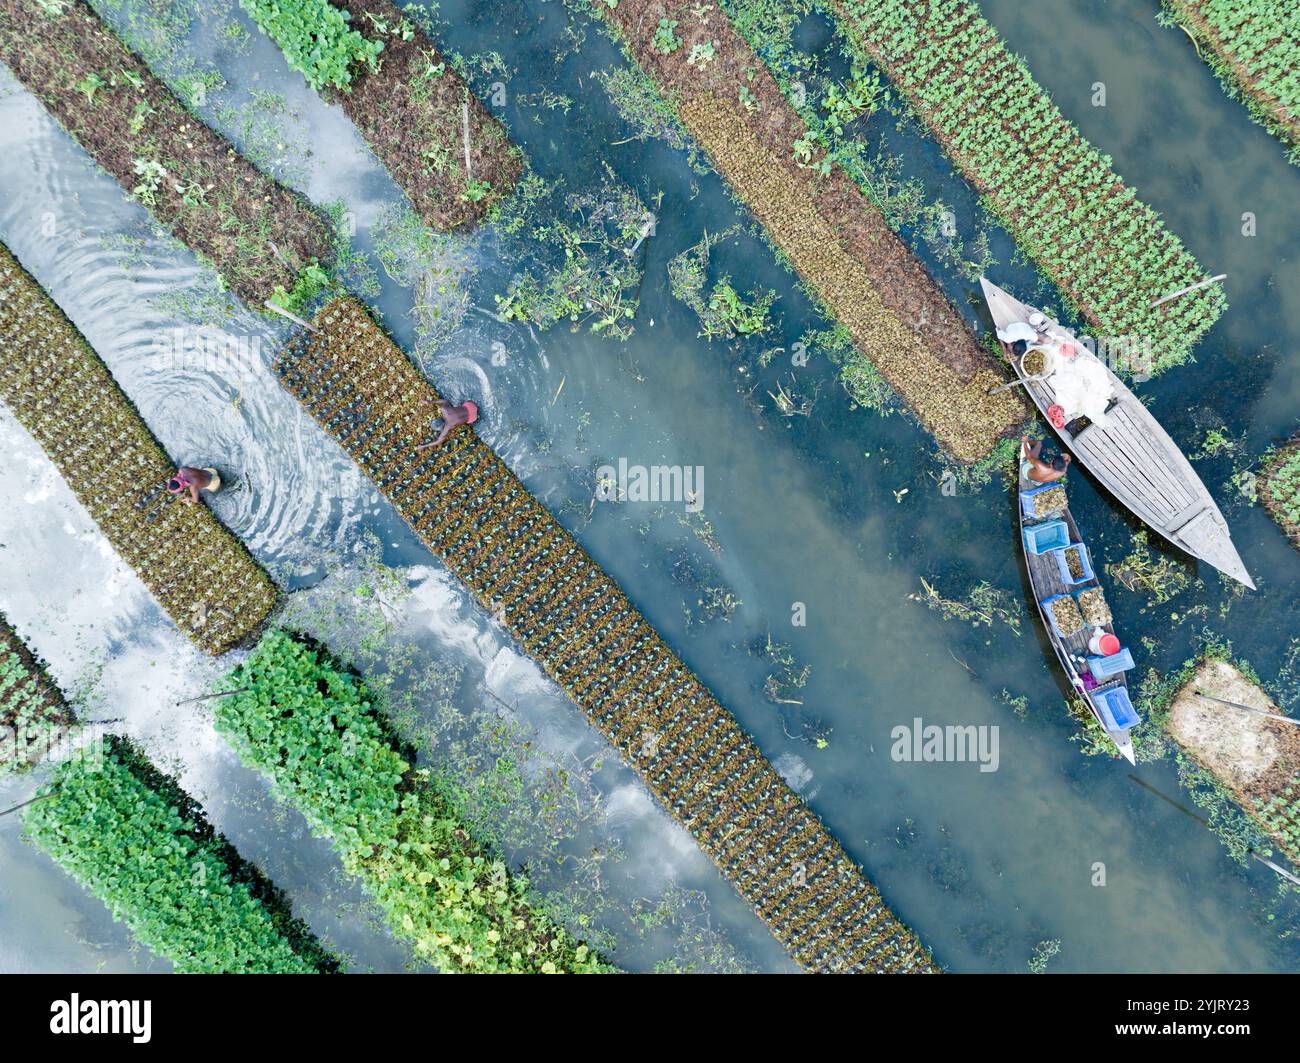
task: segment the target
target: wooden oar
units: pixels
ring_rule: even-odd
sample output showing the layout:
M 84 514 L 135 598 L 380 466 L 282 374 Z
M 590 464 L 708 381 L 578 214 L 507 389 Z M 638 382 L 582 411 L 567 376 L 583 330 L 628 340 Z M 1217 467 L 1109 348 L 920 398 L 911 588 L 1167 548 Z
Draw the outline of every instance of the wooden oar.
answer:
M 1053 376 L 1054 370 L 1041 375 L 1022 378 L 1016 380 L 1002 385 L 997 386 L 987 391 L 986 395 L 991 396 L 1005 390 L 1033 382 L 1037 382 L 1045 380 Z

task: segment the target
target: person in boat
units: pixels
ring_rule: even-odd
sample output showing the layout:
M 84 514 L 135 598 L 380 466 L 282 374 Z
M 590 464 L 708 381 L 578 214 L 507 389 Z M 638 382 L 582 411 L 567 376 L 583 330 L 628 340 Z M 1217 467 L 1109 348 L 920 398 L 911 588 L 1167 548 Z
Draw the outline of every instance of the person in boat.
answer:
M 441 419 L 443 423 L 439 434 L 432 442 L 415 447 L 417 453 L 441 445 L 456 428 L 463 424 L 472 425 L 479 419 L 479 408 L 475 402 L 468 400 L 458 405 L 441 400 L 435 402 L 430 399 L 425 399 L 426 404 L 436 406 L 439 416 L 435 420 Z
M 1060 480 L 1066 475 L 1071 458 L 1068 454 L 1058 455 L 1050 463 L 1042 458 L 1043 440 L 1031 440 L 1028 435 L 1022 438 L 1022 460 L 1020 469 L 1022 477 L 1033 482 L 1042 484 Z
M 1021 358 L 1030 347 L 1042 346 L 1049 342 L 1049 338 L 1030 322 L 1013 322 L 1005 328 L 996 330 L 996 335 L 1006 351 L 1017 359 Z
M 214 493 L 218 492 L 222 485 L 220 476 L 216 468 L 199 468 L 180 466 L 166 484 L 166 489 L 169 494 L 179 497 L 184 504 L 193 505 L 199 501 L 199 492 L 205 490 Z

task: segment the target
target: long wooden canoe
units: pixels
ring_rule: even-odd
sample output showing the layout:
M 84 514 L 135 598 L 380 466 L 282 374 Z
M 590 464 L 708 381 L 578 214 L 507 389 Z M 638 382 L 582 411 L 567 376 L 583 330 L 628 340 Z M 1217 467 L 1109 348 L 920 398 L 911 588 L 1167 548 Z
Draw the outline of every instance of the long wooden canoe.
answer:
M 1106 365 L 1116 401 L 1107 412 L 1107 425 L 1090 425 L 1073 435 L 1067 427 L 1053 429 L 1082 465 L 1126 508 L 1176 546 L 1253 589 L 1254 584 L 1231 539 L 1227 524 L 1215 501 L 1178 447 L 1147 409 Z M 1037 309 L 1020 302 L 986 279 L 981 278 L 984 295 L 997 328 L 1027 319 Z M 1030 381 L 1023 386 L 1045 416 L 1056 399 L 1050 379 Z M 1049 317 L 1046 331 L 1055 338 L 1072 340 L 1080 349 L 1079 357 L 1096 358 L 1071 333 Z M 1010 359 L 1020 380 L 1029 380 L 1014 359 Z
M 1054 520 L 1063 521 L 1068 529 L 1070 545 L 1082 543 L 1081 536 L 1067 504 L 1062 511 L 1042 520 L 1026 517 L 1017 498 L 1022 547 L 1031 589 L 1048 639 L 1077 696 L 1082 700 L 1123 757 L 1135 765 L 1134 751 L 1130 736 L 1131 726 L 1115 727 L 1106 719 L 1098 699 L 1108 691 L 1122 687 L 1127 693 L 1127 682 L 1123 672 L 1099 684 L 1086 683 L 1083 676 L 1087 669 L 1088 643 L 1092 629 L 1085 625 L 1081 631 L 1067 637 L 1059 635 L 1048 617 L 1048 607 L 1042 604 L 1057 596 L 1064 596 L 1101 586 L 1095 576 L 1083 583 L 1066 586 L 1055 556 L 1050 553 L 1035 554 L 1025 542 L 1024 528 Z M 1030 481 L 1021 474 L 1019 478 L 1019 491 L 1026 491 L 1043 486 Z M 1102 630 L 1115 635 L 1113 624 L 1106 624 Z M 1022 446 L 1021 458 L 1026 457 Z

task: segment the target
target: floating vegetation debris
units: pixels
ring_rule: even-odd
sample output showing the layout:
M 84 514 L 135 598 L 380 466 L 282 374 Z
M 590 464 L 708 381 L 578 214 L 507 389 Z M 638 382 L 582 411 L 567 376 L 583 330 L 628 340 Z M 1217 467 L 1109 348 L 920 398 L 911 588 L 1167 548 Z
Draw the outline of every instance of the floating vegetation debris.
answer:
M 78 143 L 129 192 L 141 200 L 180 241 L 214 265 L 233 291 L 255 308 L 278 292 L 287 309 L 299 308 L 290 293 L 302 293 L 312 283 L 303 274 L 329 259 L 331 243 L 327 221 L 303 199 L 254 167 L 178 100 L 141 60 L 131 53 L 83 0 L 52 5 L 35 0 L 0 0 L 0 58 Z
M 710 249 L 739 230 L 734 226 L 712 237 L 707 231 L 700 242 L 673 257 L 667 266 L 672 294 L 695 312 L 701 321 L 700 337 L 729 339 L 763 334 L 772 328 L 770 309 L 776 298 L 775 291 L 752 290 L 746 300 L 733 288 L 729 277 L 723 276 L 715 281 L 711 292 L 706 297 L 705 290 L 708 284 Z
M 72 710 L 57 686 L 50 678 L 42 661 L 36 659 L 5 618 L 0 613 L 0 777 L 26 771 L 59 743 L 75 721 Z
M 1150 546 L 1146 529 L 1138 529 L 1132 534 L 1133 550 L 1120 562 L 1106 565 L 1108 575 L 1130 591 L 1139 591 L 1149 596 L 1148 607 L 1165 604 L 1190 586 L 1193 579 L 1186 567 L 1165 554 L 1157 555 Z
M 594 190 L 566 195 L 562 210 L 552 202 L 548 219 L 533 230 L 543 262 L 540 275 L 531 269 L 513 281 L 507 294 L 496 296 L 500 318 L 530 322 L 543 330 L 566 319 L 575 333 L 586 323 L 591 331 L 625 340 L 633 334 L 643 276 L 644 240 L 654 232 L 654 218 L 633 190 L 617 181 L 610 172 Z
M 926 604 L 930 609 L 939 611 L 945 619 L 954 619 L 970 623 L 973 627 L 992 626 L 997 620 L 1010 628 L 1015 635 L 1020 636 L 1021 611 L 1011 594 L 984 581 L 977 583 L 963 599 L 945 598 L 929 581 L 921 577 L 922 593 L 909 593 L 908 599 Z
M 207 653 L 221 654 L 248 637 L 265 621 L 277 599 L 276 587 L 237 538 L 221 525 L 206 505 L 185 505 L 166 492 L 166 482 L 176 469 L 108 370 L 75 327 L 4 246 L 0 244 L 0 397 L 45 452 L 122 559 L 132 568 L 179 628 Z
M 215 832 L 198 804 L 172 778 L 161 773 L 138 748 L 124 738 L 109 735 L 60 765 L 23 815 L 26 834 L 92 895 L 96 896 L 151 951 L 171 961 L 179 973 L 333 973 L 340 964 L 291 912 L 287 898 L 254 866 L 243 860 L 227 840 Z
M 356 300 L 339 298 L 315 314 L 315 331 L 298 335 L 275 361 L 279 378 L 326 430 L 338 440 L 426 544 L 605 734 L 801 965 L 814 970 L 931 971 L 934 964 L 913 934 L 890 913 L 879 894 L 804 802 L 787 786 L 761 752 L 613 583 L 472 429 L 459 431 L 427 458 L 411 454 L 426 430 L 433 389 Z

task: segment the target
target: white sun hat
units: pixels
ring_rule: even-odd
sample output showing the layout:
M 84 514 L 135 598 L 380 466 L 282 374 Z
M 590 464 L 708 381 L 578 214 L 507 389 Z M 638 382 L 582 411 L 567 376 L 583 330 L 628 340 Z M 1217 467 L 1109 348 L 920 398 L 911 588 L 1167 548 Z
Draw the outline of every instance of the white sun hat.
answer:
M 1001 341 L 1010 344 L 1023 339 L 1028 343 L 1033 343 L 1037 341 L 1037 332 L 1031 325 L 1025 322 L 1015 322 L 1002 329 L 998 329 L 996 334 Z

